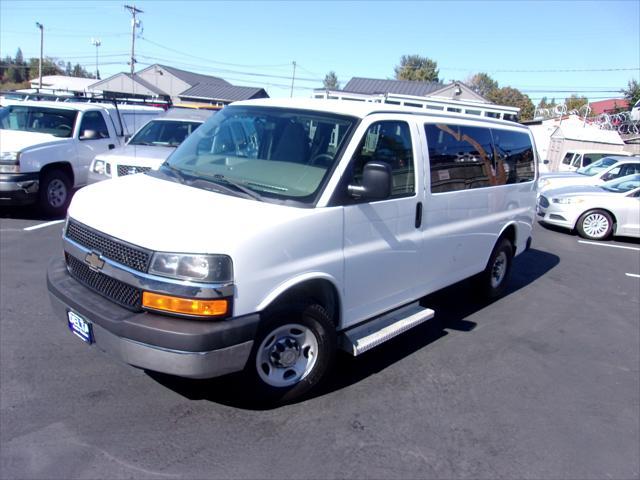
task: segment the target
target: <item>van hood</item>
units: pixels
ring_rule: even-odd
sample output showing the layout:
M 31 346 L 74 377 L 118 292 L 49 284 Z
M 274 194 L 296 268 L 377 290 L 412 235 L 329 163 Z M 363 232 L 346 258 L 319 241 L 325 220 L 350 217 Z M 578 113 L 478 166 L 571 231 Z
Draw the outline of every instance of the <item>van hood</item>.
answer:
M 150 145 L 127 145 L 97 156 L 96 159 L 107 161 L 112 163 L 141 166 L 148 166 L 154 168 L 161 164 L 175 149 L 175 147 Z
M 69 140 L 68 138 L 57 137 L 53 135 L 44 133 L 23 131 L 16 130 L 0 129 L 0 149 L 4 152 L 18 152 L 23 151 L 29 147 L 36 146 L 42 146 L 46 144 L 63 143 Z
M 138 174 L 108 180 L 82 188 L 75 194 L 68 211 L 69 217 L 94 229 L 130 243 L 156 251 L 187 253 L 233 254 L 247 242 L 251 241 L 264 230 L 277 228 L 280 224 L 313 214 L 313 209 L 301 208 L 273 204 L 200 189 L 143 174 Z

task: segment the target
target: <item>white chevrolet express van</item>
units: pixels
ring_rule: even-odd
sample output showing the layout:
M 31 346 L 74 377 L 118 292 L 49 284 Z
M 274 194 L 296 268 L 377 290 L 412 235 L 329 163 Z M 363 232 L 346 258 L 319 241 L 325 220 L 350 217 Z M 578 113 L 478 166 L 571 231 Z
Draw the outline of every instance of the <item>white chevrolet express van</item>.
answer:
M 481 287 L 492 297 L 503 293 L 513 258 L 529 246 L 535 213 L 537 160 L 530 130 L 516 123 L 461 115 L 427 113 L 423 110 L 378 104 L 317 100 L 269 100 L 237 102 L 216 114 L 184 141 L 159 170 L 103 182 L 81 189 L 72 200 L 63 234 L 64 256 L 53 259 L 48 268 L 48 285 L 54 309 L 77 337 L 137 367 L 191 378 L 207 378 L 244 370 L 264 399 L 288 401 L 315 386 L 328 370 L 338 347 L 356 356 L 434 316 L 433 311 L 418 304 L 422 296 L 477 274 Z

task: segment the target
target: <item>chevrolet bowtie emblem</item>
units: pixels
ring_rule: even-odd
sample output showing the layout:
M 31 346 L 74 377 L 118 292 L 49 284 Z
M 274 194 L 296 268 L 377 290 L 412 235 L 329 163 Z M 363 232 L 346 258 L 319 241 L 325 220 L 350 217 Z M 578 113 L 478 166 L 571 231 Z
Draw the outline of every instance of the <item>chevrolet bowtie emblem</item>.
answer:
M 92 270 L 97 272 L 101 270 L 105 262 L 101 259 L 100 255 L 95 252 L 90 252 L 92 253 L 87 254 L 85 258 L 85 262 L 89 267 Z

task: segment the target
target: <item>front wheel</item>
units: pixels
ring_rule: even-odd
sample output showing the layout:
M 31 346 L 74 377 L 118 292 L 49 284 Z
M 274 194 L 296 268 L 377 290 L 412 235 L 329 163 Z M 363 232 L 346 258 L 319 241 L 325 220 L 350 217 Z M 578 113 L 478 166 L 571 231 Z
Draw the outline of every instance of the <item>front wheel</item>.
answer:
M 41 208 L 47 215 L 56 216 L 60 216 L 64 215 L 69 204 L 71 195 L 71 182 L 67 174 L 60 170 L 48 170 L 41 176 L 39 187 L 39 204 Z
M 610 236 L 613 228 L 613 220 L 610 214 L 603 210 L 593 210 L 585 213 L 579 218 L 576 225 L 579 235 L 586 239 L 595 240 L 603 240 Z
M 284 403 L 298 398 L 312 389 L 324 378 L 333 362 L 337 343 L 336 338 L 335 327 L 328 314 L 319 304 L 290 306 L 267 313 L 257 336 L 251 356 L 247 364 L 246 372 L 250 377 L 261 403 Z
M 510 275 L 513 257 L 513 246 L 509 240 L 503 238 L 494 248 L 488 263 L 485 269 L 480 275 L 480 287 L 485 297 L 492 299 L 500 297 L 505 291 Z

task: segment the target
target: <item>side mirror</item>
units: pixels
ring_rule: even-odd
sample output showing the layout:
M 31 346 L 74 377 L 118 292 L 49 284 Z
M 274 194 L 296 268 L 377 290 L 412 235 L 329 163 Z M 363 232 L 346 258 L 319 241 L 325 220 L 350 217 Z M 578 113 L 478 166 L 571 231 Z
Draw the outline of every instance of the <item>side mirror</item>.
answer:
M 348 194 L 355 198 L 369 200 L 382 200 L 390 197 L 392 184 L 391 168 L 389 164 L 385 162 L 370 161 L 364 166 L 361 186 L 353 185 L 348 185 Z
M 80 135 L 80 140 L 92 140 L 97 139 L 99 138 L 98 131 L 94 130 L 87 129 L 83 131 L 81 137 Z

